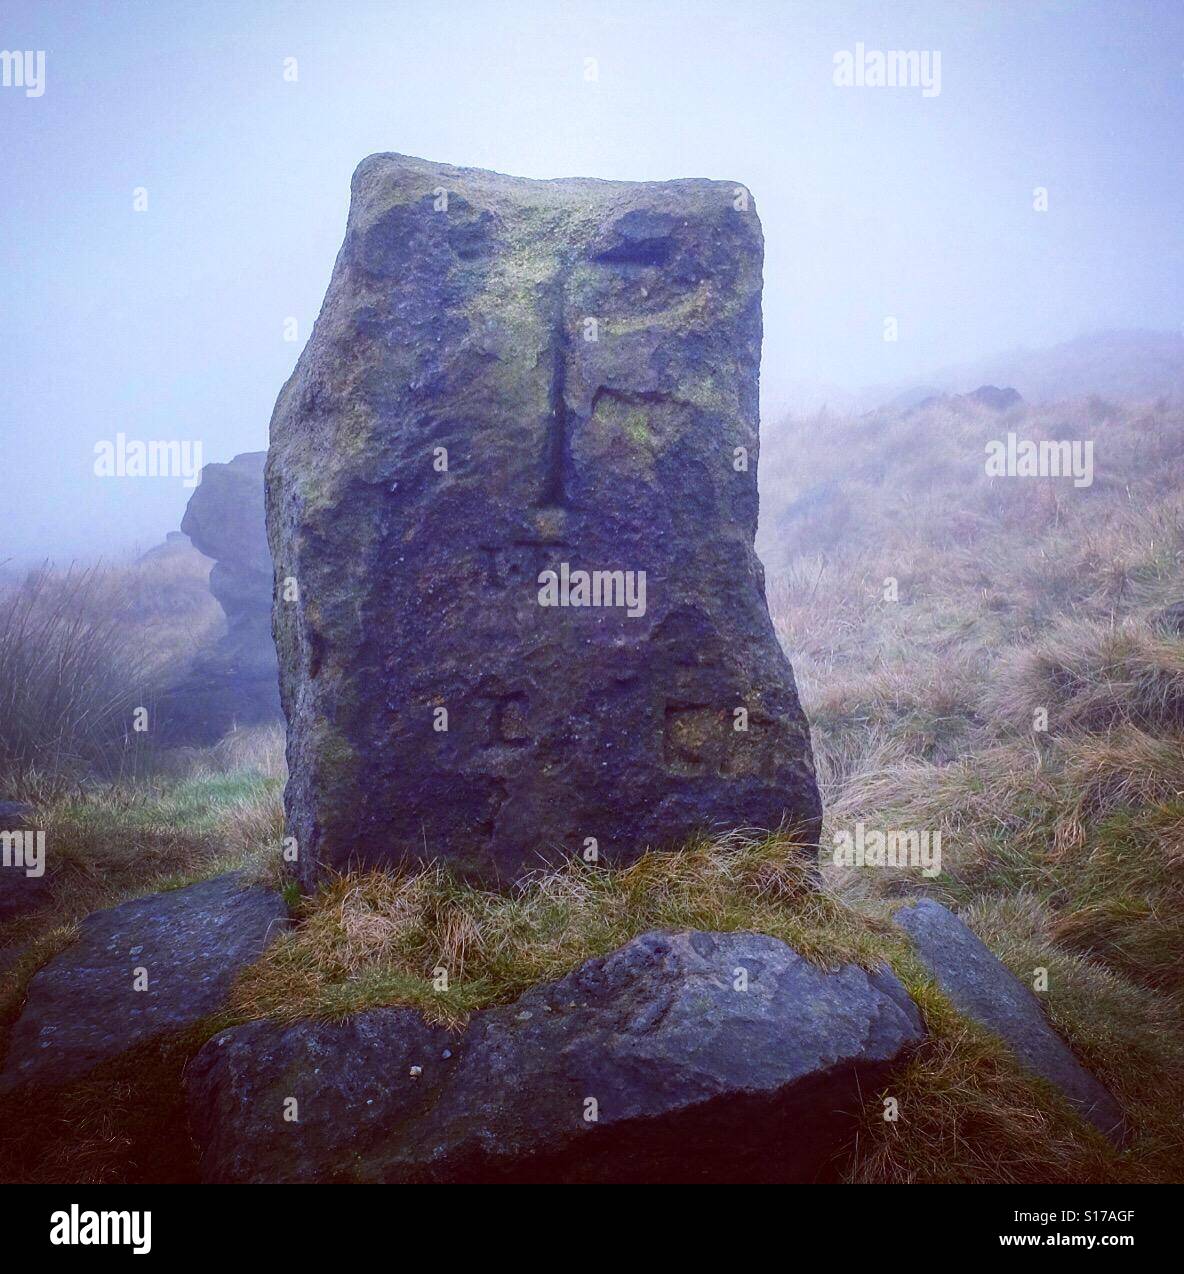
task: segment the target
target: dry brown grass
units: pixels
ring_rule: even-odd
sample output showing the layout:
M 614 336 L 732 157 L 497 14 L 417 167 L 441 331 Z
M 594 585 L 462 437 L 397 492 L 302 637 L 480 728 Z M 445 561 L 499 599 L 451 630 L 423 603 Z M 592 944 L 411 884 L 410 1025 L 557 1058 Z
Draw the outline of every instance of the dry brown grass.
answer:
M 224 622 L 207 584 L 210 563 L 193 549 L 152 557 L 124 567 L 38 568 L 0 592 L 0 790 L 9 797 L 59 792 L 95 773 L 135 775 L 147 764 L 148 740 L 132 728 L 135 708 L 151 704 L 157 692 L 180 673 L 203 643 L 213 638 Z
M 237 1012 L 249 1017 L 335 1016 L 375 1004 L 414 1004 L 434 1020 L 457 1021 L 479 1006 L 510 1001 L 531 985 L 563 976 L 588 958 L 609 952 L 649 929 L 755 930 L 785 939 L 807 958 L 825 962 L 873 962 L 895 943 L 881 916 L 853 911 L 812 885 L 812 856 L 788 841 L 735 834 L 721 840 L 699 842 L 676 853 L 649 853 L 627 869 L 599 869 L 578 863 L 528 878 L 506 894 L 484 891 L 456 881 L 441 867 L 405 872 L 366 872 L 339 877 L 302 905 L 295 930 L 281 938 L 238 985 L 233 1002 Z M 432 984 L 439 969 L 447 970 L 449 987 L 444 993 Z
M 999 721 L 1019 730 L 1029 731 L 1038 710 L 1046 712 L 1050 732 L 1100 731 L 1127 721 L 1149 729 L 1184 729 L 1184 643 L 1155 632 L 1145 621 L 1128 618 L 1118 623 L 1071 619 L 1056 624 L 1028 644 L 1003 651 L 981 698 L 986 710 Z
M 885 1122 L 880 1101 L 869 1101 L 864 1126 L 848 1173 L 853 1183 L 942 1184 L 1082 1183 L 1128 1179 L 1128 1172 L 1117 1156 L 1070 1117 L 1054 1093 L 1022 1071 L 1002 1044 L 959 1016 L 939 996 L 912 989 L 924 1012 L 930 1037 L 884 1092 L 899 1103 L 899 1119 Z
M 943 871 L 932 881 L 907 868 L 823 869 L 835 895 L 856 909 L 920 892 L 954 907 L 1021 977 L 1038 965 L 1053 971 L 1048 1007 L 1059 1030 L 1120 1098 L 1137 1130 L 1133 1147 L 1120 1159 L 1078 1135 L 996 1045 L 934 1005 L 925 1006 L 933 1036 L 892 1090 L 904 1098 L 901 1124 L 884 1125 L 873 1104 L 852 1176 L 859 1181 L 1058 1181 L 1179 1179 L 1184 1173 L 1178 1128 L 1184 1111 L 1184 884 L 1177 869 L 1184 853 L 1184 642 L 1149 622 L 1159 608 L 1184 596 L 1184 410 L 1087 402 L 999 416 L 937 407 L 907 416 L 789 422 L 763 448 L 763 545 L 771 610 L 799 678 L 825 797 L 824 856 L 834 832 L 854 825 L 942 831 Z M 1049 481 L 986 479 L 982 444 L 1012 429 L 1022 437 L 1093 438 L 1096 482 L 1084 490 Z M 897 582 L 899 602 L 883 597 L 889 576 Z M 1043 709 L 1048 730 L 1032 729 Z

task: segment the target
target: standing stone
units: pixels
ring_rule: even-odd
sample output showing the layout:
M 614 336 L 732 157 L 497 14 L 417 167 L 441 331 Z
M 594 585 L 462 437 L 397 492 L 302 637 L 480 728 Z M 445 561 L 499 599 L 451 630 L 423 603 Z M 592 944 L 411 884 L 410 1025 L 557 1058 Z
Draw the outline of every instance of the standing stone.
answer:
M 624 862 L 651 846 L 677 845 L 700 827 L 793 825 L 812 838 L 820 815 L 807 731 L 789 665 L 774 636 L 755 550 L 762 232 L 746 190 L 728 182 L 529 181 L 393 155 L 375 155 L 357 168 L 346 235 L 318 322 L 273 414 L 267 481 L 268 530 L 279 583 L 275 627 L 289 740 L 288 818 L 306 882 L 322 868 L 436 856 L 473 875 L 501 881 L 595 847 L 598 862 Z

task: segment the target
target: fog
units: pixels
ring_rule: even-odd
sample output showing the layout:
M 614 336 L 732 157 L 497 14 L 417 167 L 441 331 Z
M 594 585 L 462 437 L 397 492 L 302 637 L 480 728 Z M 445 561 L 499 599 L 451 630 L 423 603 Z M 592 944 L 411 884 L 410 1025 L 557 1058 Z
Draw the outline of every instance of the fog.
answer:
M 702 176 L 741 182 L 753 195 L 766 232 L 764 406 L 767 419 L 819 387 L 906 386 L 942 367 L 1108 328 L 1180 329 L 1184 10 L 1178 3 L 767 2 L 381 3 L 132 4 L 88 7 L 21 0 L 0 13 L 0 49 L 44 51 L 44 78 L 34 92 L 10 80 L 0 90 L 0 154 L 3 158 L 0 342 L 3 531 L 0 559 L 92 557 L 148 547 L 177 526 L 191 490 L 181 478 L 98 477 L 95 446 L 118 439 L 183 441 L 209 462 L 266 446 L 270 410 L 311 329 L 343 234 L 351 170 L 368 153 L 390 150 L 531 177 L 579 175 L 638 180 Z M 837 85 L 836 56 L 859 49 L 924 52 L 925 86 Z

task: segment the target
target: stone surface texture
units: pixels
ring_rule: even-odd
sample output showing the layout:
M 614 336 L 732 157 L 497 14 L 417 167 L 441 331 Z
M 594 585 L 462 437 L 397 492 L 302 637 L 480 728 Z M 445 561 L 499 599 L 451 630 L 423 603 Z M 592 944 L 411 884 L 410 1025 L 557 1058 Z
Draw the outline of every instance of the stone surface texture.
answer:
M 78 1080 L 96 1068 L 138 1046 L 187 1029 L 224 1006 L 234 975 L 256 960 L 287 923 L 287 910 L 278 892 L 258 887 L 245 887 L 236 873 L 172 891 L 149 895 L 91 915 L 82 921 L 77 940 L 43 967 L 30 981 L 25 1004 L 11 1034 L 0 1078 L 0 1095 L 29 1084 L 45 1090 Z M 145 989 L 136 989 L 140 968 L 146 976 Z
M 206 1181 L 472 1182 L 799 1181 L 830 1179 L 855 1135 L 857 1113 L 891 1069 L 923 1035 L 919 1014 L 894 974 L 849 966 L 820 970 L 774 938 L 753 933 L 649 932 L 556 982 L 533 988 L 511 1005 L 480 1011 L 459 1031 L 427 1026 L 417 1012 L 400 1007 L 367 1011 L 342 1022 L 253 1023 L 213 1036 L 190 1065 L 187 1077 L 191 1117 Z M 299 1120 L 284 1121 L 285 1098 L 296 1097 Z
M 306 882 L 327 866 L 440 856 L 468 874 L 501 882 L 583 851 L 594 837 L 601 862 L 626 862 L 649 845 L 675 845 L 699 827 L 796 825 L 814 836 L 820 811 L 807 732 L 790 668 L 773 631 L 753 541 L 756 524 L 762 232 L 748 193 L 730 182 L 627 183 L 585 180 L 529 181 L 393 155 L 373 155 L 357 168 L 346 235 L 316 327 L 273 413 L 267 479 L 269 537 L 279 576 L 296 578 L 300 600 L 275 606 L 282 696 L 289 727 L 288 817 Z M 634 590 L 645 572 L 645 605 L 542 606 L 540 576 L 570 572 L 632 572 Z
M 1046 1019 L 1036 995 L 1019 981 L 960 919 L 938 903 L 925 899 L 897 910 L 894 921 L 911 938 L 916 954 L 957 1010 L 1002 1038 L 1025 1066 L 1057 1087 L 1082 1116 L 1114 1141 L 1124 1138 L 1123 1112 L 1108 1091 L 1088 1073 Z

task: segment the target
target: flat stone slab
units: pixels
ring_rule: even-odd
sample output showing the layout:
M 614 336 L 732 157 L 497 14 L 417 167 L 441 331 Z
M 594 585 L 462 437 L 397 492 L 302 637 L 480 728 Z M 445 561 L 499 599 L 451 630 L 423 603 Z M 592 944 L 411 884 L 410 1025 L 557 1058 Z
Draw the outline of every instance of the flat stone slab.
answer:
M 834 1175 L 836 1157 L 852 1142 L 862 1102 L 924 1032 L 918 1012 L 894 974 L 849 966 L 821 970 L 772 937 L 747 933 L 652 932 L 550 984 L 533 988 L 513 1004 L 477 1012 L 462 1032 L 427 1026 L 413 1009 L 389 1008 L 359 1013 L 343 1023 L 250 1024 L 213 1036 L 191 1063 L 187 1075 L 191 1121 L 202 1155 L 203 1179 L 214 1182 L 465 1182 L 488 1181 L 613 1182 L 810 1181 Z
M 268 944 L 288 924 L 286 907 L 278 892 L 258 887 L 245 887 L 236 873 L 173 891 L 154 894 L 86 917 L 76 942 L 49 962 L 31 980 L 24 1008 L 12 1032 L 0 1082 L 0 1095 L 30 1084 L 46 1089 L 79 1079 L 97 1066 L 141 1044 L 186 1029 L 223 1006 L 235 974 L 259 958 Z
M 1112 1096 L 1081 1064 L 1049 1024 L 1036 995 L 1018 980 L 958 917 L 939 904 L 927 898 L 897 910 L 893 920 L 911 938 L 917 955 L 957 1010 L 1002 1038 L 1024 1065 L 1056 1086 L 1083 1117 L 1115 1142 L 1123 1138 L 1123 1112 Z

